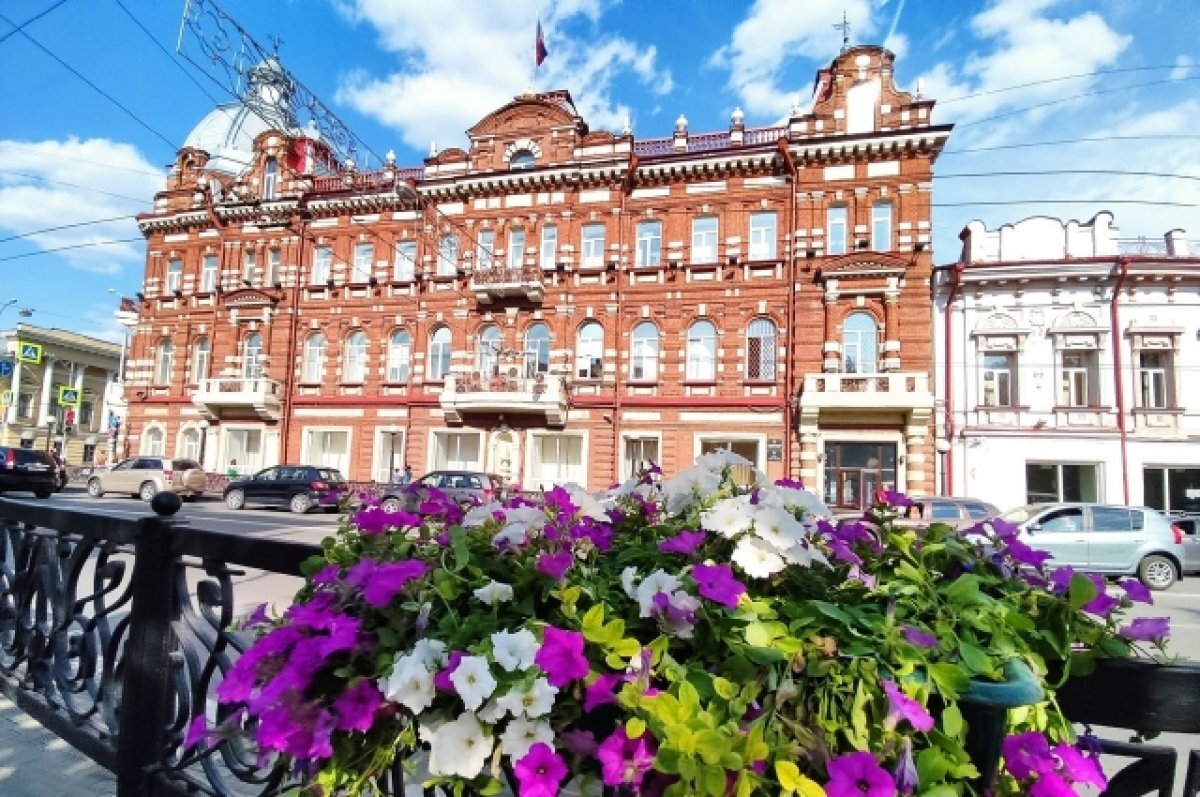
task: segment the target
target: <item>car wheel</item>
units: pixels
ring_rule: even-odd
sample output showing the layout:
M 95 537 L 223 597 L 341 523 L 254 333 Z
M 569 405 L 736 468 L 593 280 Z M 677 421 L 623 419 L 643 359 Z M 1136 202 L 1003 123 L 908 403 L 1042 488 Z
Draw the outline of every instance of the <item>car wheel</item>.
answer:
M 1165 590 L 1172 586 L 1177 578 L 1177 570 L 1175 564 L 1168 558 L 1162 555 L 1152 554 L 1144 558 L 1139 565 L 1138 572 L 1139 580 L 1149 589 L 1158 591 Z
M 53 489 L 41 489 L 34 491 L 35 497 L 39 499 L 49 499 L 53 493 Z
M 398 497 L 390 496 L 383 499 L 380 504 L 381 510 L 391 513 L 401 512 L 402 508 L 402 503 Z
M 104 494 L 100 480 L 94 477 L 88 481 L 87 490 L 88 495 L 93 498 L 101 498 Z
M 244 508 L 245 504 L 245 499 L 244 490 L 236 489 L 226 493 L 224 497 L 224 502 L 229 509 L 236 510 L 240 510 Z
M 298 514 L 303 514 L 308 512 L 312 507 L 312 500 L 309 495 L 302 493 L 297 493 L 290 498 L 289 507 L 292 512 Z
M 140 487 L 138 495 L 143 501 L 150 501 L 158 492 L 157 486 L 152 482 L 146 481 Z

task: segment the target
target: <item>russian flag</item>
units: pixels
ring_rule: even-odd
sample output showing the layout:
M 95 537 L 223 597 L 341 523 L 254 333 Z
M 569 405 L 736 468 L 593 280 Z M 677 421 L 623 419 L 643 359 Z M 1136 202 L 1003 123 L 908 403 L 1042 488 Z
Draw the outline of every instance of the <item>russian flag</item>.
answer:
M 548 51 L 545 44 L 542 26 L 539 17 L 537 22 L 535 46 L 535 67 L 540 67 L 548 55 Z

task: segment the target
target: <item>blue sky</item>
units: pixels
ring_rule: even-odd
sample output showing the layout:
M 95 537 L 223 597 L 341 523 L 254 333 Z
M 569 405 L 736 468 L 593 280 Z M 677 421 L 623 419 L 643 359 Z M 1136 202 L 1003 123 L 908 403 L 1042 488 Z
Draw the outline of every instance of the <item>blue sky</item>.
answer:
M 401 165 L 418 165 L 430 147 L 464 146 L 466 129 L 529 85 L 539 10 L 550 55 L 534 78 L 536 89 L 568 88 L 592 128 L 618 130 L 628 115 L 637 136 L 665 136 L 682 112 L 695 132 L 725 129 L 734 106 L 744 109 L 748 126 L 770 125 L 784 117 L 795 100 L 808 107 L 815 71 L 837 54 L 842 35 L 832 27 L 846 13 L 853 43 L 883 43 L 897 53 L 897 83 L 939 100 L 933 120 L 958 124 L 936 168 L 934 226 L 936 263 L 955 261 L 961 228 L 976 217 L 991 227 L 1037 214 L 1086 219 L 1103 208 L 1113 210 L 1122 236 L 1155 238 L 1178 226 L 1200 240 L 1200 58 L 1194 32 L 1200 29 L 1200 4 L 1192 0 L 787 0 L 658 0 L 504 0 L 218 0 L 222 8 L 265 45 L 278 34 L 283 63 L 378 154 L 393 148 Z M 30 322 L 115 338 L 114 293 L 132 295 L 141 285 L 144 246 L 136 242 L 95 247 L 96 242 L 140 238 L 131 216 L 148 209 L 178 146 L 210 108 L 230 95 L 175 52 L 184 0 L 9 0 L 0 6 L 0 162 L 0 301 L 19 300 L 0 316 L 0 327 L 13 323 L 18 306 L 34 309 Z M 27 233 L 67 223 L 81 226 L 35 235 Z M 185 38 L 185 50 L 197 58 L 196 41 Z

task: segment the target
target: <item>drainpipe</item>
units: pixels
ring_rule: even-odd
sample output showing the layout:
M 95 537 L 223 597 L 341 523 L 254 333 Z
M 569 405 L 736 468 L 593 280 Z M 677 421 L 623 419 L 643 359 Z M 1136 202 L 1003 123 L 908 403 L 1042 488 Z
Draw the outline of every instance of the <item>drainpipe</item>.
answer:
M 955 425 L 953 391 L 954 387 L 953 370 L 953 340 L 952 329 L 953 305 L 961 291 L 961 277 L 964 265 L 961 259 L 947 270 L 952 276 L 943 319 L 943 341 L 945 437 L 949 446 L 943 458 L 943 481 L 947 495 L 954 495 L 954 479 L 953 474 Z
M 1113 345 L 1114 383 L 1116 394 L 1117 421 L 1120 440 L 1123 499 L 1125 504 L 1129 506 L 1130 498 L 1129 467 L 1128 460 L 1128 437 L 1123 380 L 1122 349 L 1120 334 L 1119 309 L 1119 296 L 1128 275 L 1129 257 L 1119 257 L 1116 264 L 1118 272 L 1111 300 L 1110 312 L 1111 330 Z
M 786 478 L 792 478 L 792 438 L 795 431 L 795 410 L 799 399 L 794 394 L 795 381 L 794 374 L 796 364 L 795 325 L 796 284 L 795 263 L 797 253 L 795 236 L 797 207 L 796 192 L 799 180 L 798 168 L 791 154 L 786 137 L 781 137 L 778 141 L 777 145 L 791 174 L 790 193 L 789 225 L 788 237 L 791 242 L 786 270 L 788 283 L 787 318 L 787 334 L 788 355 L 785 361 L 784 409 L 784 426 L 785 430 L 783 456 Z
M 615 326 L 617 341 L 615 348 L 617 359 L 614 377 L 613 407 L 611 425 L 613 460 L 613 484 L 621 483 L 620 469 L 622 456 L 620 445 L 622 380 L 620 367 L 624 346 L 620 345 L 623 326 L 623 299 L 625 292 L 619 285 L 620 273 L 619 259 L 626 225 L 625 208 L 626 197 L 632 192 L 639 163 L 637 154 L 631 151 L 626 174 L 621 185 L 620 200 L 620 212 L 618 226 L 618 267 L 613 273 L 618 283 L 616 292 L 617 300 L 617 322 Z M 659 450 L 660 467 L 663 452 Z
M 292 294 L 292 316 L 290 326 L 287 357 L 284 367 L 282 384 L 283 402 L 279 459 L 280 463 L 289 463 L 289 445 L 292 421 L 294 393 L 296 389 L 295 378 L 295 360 L 298 344 L 297 340 L 303 280 L 302 274 L 305 248 L 307 220 L 303 218 L 298 218 L 300 229 L 289 228 L 298 234 L 296 258 L 297 267 L 294 275 L 295 283 Z

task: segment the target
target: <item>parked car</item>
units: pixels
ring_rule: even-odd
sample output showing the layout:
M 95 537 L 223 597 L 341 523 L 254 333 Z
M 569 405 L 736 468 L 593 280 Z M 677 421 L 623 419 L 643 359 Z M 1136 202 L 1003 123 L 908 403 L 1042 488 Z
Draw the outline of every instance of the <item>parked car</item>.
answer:
M 341 497 L 346 489 L 346 481 L 338 469 L 301 465 L 280 465 L 261 470 L 251 476 L 233 480 L 223 490 L 223 500 L 230 509 L 240 510 L 250 504 L 285 507 L 296 513 L 303 514 L 317 507 L 336 512 Z
M 962 529 L 969 528 L 984 520 L 1001 515 L 1000 511 L 995 505 L 972 498 L 935 496 L 912 498 L 916 504 L 915 511 L 909 514 L 909 519 L 918 519 L 924 523 L 941 522 Z
M 449 498 L 465 505 L 503 499 L 508 496 L 500 476 L 484 472 L 472 471 L 445 470 L 431 472 L 407 485 L 389 485 L 381 496 L 380 505 L 385 511 L 415 511 L 430 495 L 431 490 L 435 489 L 443 493 Z
M 160 492 L 168 491 L 176 493 L 186 500 L 191 500 L 204 493 L 207 486 L 207 476 L 201 465 L 194 460 L 157 456 L 139 456 L 120 461 L 107 470 L 95 470 L 87 483 L 87 493 L 95 499 L 111 492 L 127 494 L 148 501 Z
M 1183 532 L 1183 543 L 1185 551 L 1183 566 L 1183 573 L 1188 574 L 1200 572 L 1200 513 L 1190 512 L 1172 512 L 1167 516 L 1171 523 Z
M 31 492 L 39 499 L 49 498 L 55 491 L 57 479 L 55 462 L 49 453 L 45 451 L 15 447 L 2 447 L 0 451 L 0 492 L 16 491 L 21 492 Z
M 1048 551 L 1054 558 L 1047 563 L 1052 567 L 1069 565 L 1078 569 L 1109 575 L 1136 575 L 1141 582 L 1154 591 L 1167 589 L 1183 574 L 1186 557 L 1183 530 L 1154 509 L 1090 503 L 1029 504 L 1004 513 L 1003 518 L 1018 525 L 1019 538 L 1033 548 Z

